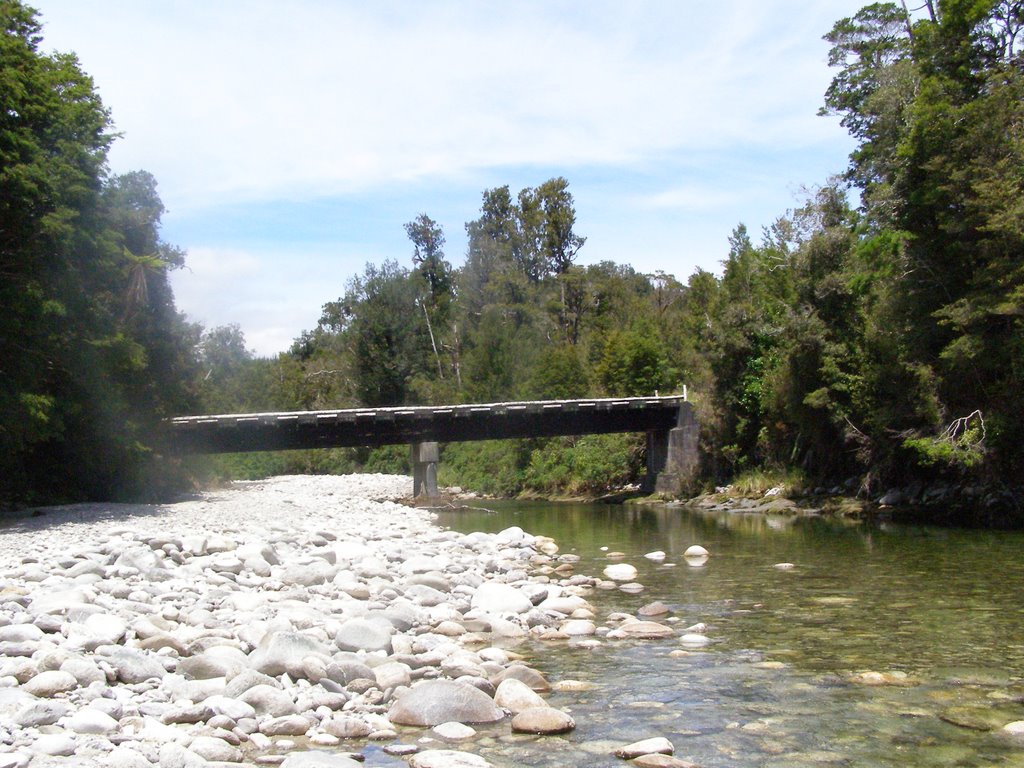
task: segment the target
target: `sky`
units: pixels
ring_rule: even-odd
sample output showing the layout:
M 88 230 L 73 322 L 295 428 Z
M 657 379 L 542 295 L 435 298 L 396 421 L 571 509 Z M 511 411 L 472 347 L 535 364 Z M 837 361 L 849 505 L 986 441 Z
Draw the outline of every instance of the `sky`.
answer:
M 647 273 L 661 270 L 685 281 L 698 267 L 719 273 L 730 232 L 742 221 L 753 235 L 804 200 L 808 190 L 844 170 L 853 144 L 836 118 L 817 115 L 832 75 L 824 33 L 865 4 L 860 0 L 736 0 L 720 3 L 686 0 L 400 1 L 302 0 L 30 0 L 44 25 L 42 51 L 75 52 L 110 111 L 120 137 L 109 154 L 112 173 L 144 169 L 155 175 L 165 207 L 161 237 L 187 251 L 187 267 L 171 274 L 178 308 L 207 328 L 237 322 L 255 354 L 273 356 L 318 322 L 323 304 L 342 296 L 351 278 L 389 258 L 411 267 L 412 247 L 402 226 L 424 212 L 444 227 L 447 259 L 457 266 L 465 261 L 465 223 L 478 217 L 483 190 L 509 185 L 513 193 L 561 175 L 568 179 L 577 214 L 576 233 L 588 238 L 577 263 L 611 260 Z

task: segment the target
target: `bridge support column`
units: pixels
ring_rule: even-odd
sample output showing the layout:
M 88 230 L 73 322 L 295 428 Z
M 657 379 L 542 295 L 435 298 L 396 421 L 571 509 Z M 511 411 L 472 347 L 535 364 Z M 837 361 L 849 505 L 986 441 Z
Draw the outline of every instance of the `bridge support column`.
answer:
M 684 402 L 680 408 L 677 426 L 667 431 L 648 431 L 647 436 L 647 476 L 644 490 L 675 496 L 681 496 L 688 492 L 697 476 L 699 452 L 699 426 L 691 404 Z
M 414 498 L 435 498 L 439 495 L 437 480 L 437 464 L 439 460 L 439 444 L 435 442 L 423 442 L 421 443 L 413 443 L 411 447 L 411 461 L 413 469 L 414 488 L 413 493 Z

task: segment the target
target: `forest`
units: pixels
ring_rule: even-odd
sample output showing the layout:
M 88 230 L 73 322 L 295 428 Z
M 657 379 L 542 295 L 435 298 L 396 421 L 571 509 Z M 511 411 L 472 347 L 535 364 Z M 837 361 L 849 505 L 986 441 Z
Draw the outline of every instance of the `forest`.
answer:
M 467 213 L 465 254 L 445 253 L 445 234 L 428 213 L 409 212 L 409 261 L 370 264 L 323 307 L 319 322 L 274 359 L 253 357 L 238 325 L 203 329 L 177 311 L 167 278 L 188 256 L 159 236 L 162 207 L 154 177 L 144 171 L 111 175 L 106 154 L 114 139 L 111 116 L 73 54 L 41 54 L 39 18 L 18 0 L 0 0 L 0 304 L 0 502 L 26 504 L 84 499 L 156 498 L 195 482 L 278 473 L 406 469 L 408 448 L 257 454 L 186 463 L 164 456 L 154 439 L 161 418 L 185 413 L 309 409 L 673 393 L 686 384 L 701 420 L 703 481 L 707 487 L 745 480 L 876 496 L 889 488 L 947 484 L 1021 514 L 1017 479 L 1024 475 L 1024 60 L 1024 1 L 936 0 L 911 15 L 903 5 L 877 2 L 838 22 L 826 35 L 834 74 L 820 113 L 838 117 L 857 143 L 847 165 L 758 234 L 738 223 L 724 248 L 719 272 L 640 274 L 626 263 L 588 263 L 568 179 L 558 176 L 517 191 L 505 185 L 482 191 L 479 211 Z M 636 482 L 644 465 L 642 437 L 621 435 L 444 446 L 441 481 L 493 494 L 598 495 Z

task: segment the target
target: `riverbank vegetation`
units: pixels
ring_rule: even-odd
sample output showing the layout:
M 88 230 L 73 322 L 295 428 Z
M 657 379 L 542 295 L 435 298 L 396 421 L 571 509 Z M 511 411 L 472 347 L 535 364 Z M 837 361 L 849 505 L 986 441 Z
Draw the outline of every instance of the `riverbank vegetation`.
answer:
M 319 323 L 273 360 L 252 357 L 237 326 L 200 330 L 176 314 L 165 276 L 184 256 L 158 238 L 161 207 L 150 175 L 108 176 L 109 117 L 72 57 L 45 57 L 35 49 L 33 19 L 18 3 L 5 2 L 4 78 L 22 78 L 3 92 L 3 273 L 3 473 L 5 495 L 53 494 L 44 478 L 79 473 L 60 493 L 73 497 L 110 493 L 149 454 L 145 437 L 154 420 L 174 412 L 312 409 L 385 405 L 665 394 L 688 387 L 702 423 L 703 472 L 709 487 L 740 475 L 797 472 L 809 485 L 877 495 L 892 487 L 998 487 L 1023 476 L 1024 372 L 1024 2 L 927 2 L 913 18 L 897 4 L 876 3 L 837 23 L 827 35 L 835 74 L 821 112 L 837 116 L 858 142 L 845 172 L 808 191 L 805 201 L 757 234 L 739 223 L 724 247 L 720 273 L 699 270 L 682 281 L 669 273 L 639 274 L 627 262 L 585 263 L 586 235 L 577 231 L 571 185 L 561 176 L 518 191 L 504 185 L 482 191 L 480 209 L 466 224 L 467 252 L 447 254 L 444 233 L 427 213 L 409 216 L 410 261 L 371 264 L 324 307 Z M 601 493 L 637 481 L 644 462 L 641 438 L 621 436 L 447 446 L 441 481 L 501 493 Z M 407 448 L 219 458 L 219 471 L 228 475 L 404 467 Z

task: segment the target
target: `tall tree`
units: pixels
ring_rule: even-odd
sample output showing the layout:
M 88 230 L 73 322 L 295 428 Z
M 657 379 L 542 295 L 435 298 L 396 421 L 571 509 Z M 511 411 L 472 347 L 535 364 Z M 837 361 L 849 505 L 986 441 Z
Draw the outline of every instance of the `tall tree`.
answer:
M 106 156 L 113 138 L 109 114 L 73 54 L 40 54 L 40 25 L 34 11 L 16 0 L 0 0 L 0 306 L 0 491 L 1 497 L 28 499 L 108 497 L 134 485 L 147 458 L 153 421 L 189 402 L 194 331 L 175 310 L 165 270 L 181 263 L 181 253 L 159 241 L 158 230 L 162 210 L 152 177 L 142 173 L 107 179 Z
M 442 326 L 447 323 L 451 300 L 451 293 L 453 285 L 450 264 L 445 260 L 443 248 L 445 240 L 442 228 L 426 214 L 421 214 L 413 221 L 405 224 L 406 233 L 414 245 L 413 262 L 415 266 L 415 274 L 422 282 L 426 290 L 418 301 L 423 314 L 437 368 L 438 377 L 443 379 L 445 375 L 440 352 L 442 341 L 439 337 Z

